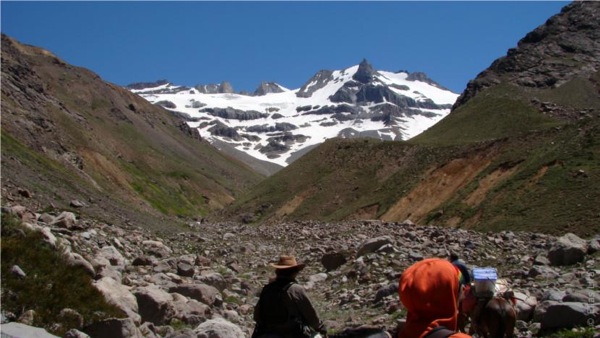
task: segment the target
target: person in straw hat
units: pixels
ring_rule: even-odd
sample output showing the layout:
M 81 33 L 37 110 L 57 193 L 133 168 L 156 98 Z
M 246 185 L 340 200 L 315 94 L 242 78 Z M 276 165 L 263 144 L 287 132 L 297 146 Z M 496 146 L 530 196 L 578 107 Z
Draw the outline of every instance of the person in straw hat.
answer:
M 290 338 L 319 337 L 318 333 L 326 334 L 326 330 L 305 290 L 296 280 L 297 274 L 306 266 L 297 262 L 294 256 L 282 255 L 277 263 L 270 264 L 275 270 L 276 278 L 262 288 L 259 300 L 254 309 L 254 319 L 256 324 L 252 338 Z

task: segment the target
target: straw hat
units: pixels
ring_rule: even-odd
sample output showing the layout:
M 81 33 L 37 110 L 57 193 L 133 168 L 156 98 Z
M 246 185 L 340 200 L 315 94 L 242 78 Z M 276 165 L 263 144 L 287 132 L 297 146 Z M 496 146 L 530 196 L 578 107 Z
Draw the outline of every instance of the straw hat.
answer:
M 300 270 L 304 268 L 306 264 L 298 264 L 295 257 L 294 256 L 290 256 L 282 255 L 277 263 L 275 263 L 269 264 L 273 267 L 277 269 L 284 269 L 297 268 Z

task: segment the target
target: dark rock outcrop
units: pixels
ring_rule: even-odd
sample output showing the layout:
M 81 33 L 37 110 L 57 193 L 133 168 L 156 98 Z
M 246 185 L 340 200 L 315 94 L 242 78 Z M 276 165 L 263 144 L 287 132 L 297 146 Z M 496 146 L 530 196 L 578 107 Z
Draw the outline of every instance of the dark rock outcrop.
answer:
M 164 79 L 153 82 L 143 82 L 133 83 L 126 86 L 126 88 L 131 89 L 142 89 L 158 87 L 169 83 L 169 81 L 165 79 Z
M 251 126 L 246 129 L 247 132 L 268 133 L 277 132 L 282 132 L 289 131 L 297 129 L 297 126 L 294 125 L 290 123 L 275 123 L 275 125 L 273 126 L 263 125 Z
M 333 80 L 333 72 L 329 70 L 321 70 L 310 79 L 309 81 L 304 84 L 296 94 L 297 97 L 311 97 L 312 93 L 313 93 L 319 89 L 323 88 L 329 81 Z
M 366 84 L 372 82 L 377 71 L 371 66 L 366 59 L 363 59 L 363 60 L 359 65 L 357 72 L 354 74 L 352 78 L 357 81 L 363 84 Z
M 469 82 L 466 89 L 457 100 L 453 110 L 464 104 L 480 92 L 489 87 L 504 81 L 524 87 L 543 88 L 551 88 L 558 87 L 568 80 L 578 76 L 587 77 L 600 70 L 600 16 L 600 2 L 592 1 L 576 1 L 563 8 L 562 12 L 554 16 L 520 40 L 517 47 L 509 50 L 506 56 L 500 58 L 493 62 L 491 66 Z
M 274 82 L 262 82 L 259 86 L 254 92 L 253 95 L 256 96 L 262 96 L 271 93 L 279 93 L 283 92 L 283 90 L 279 85 Z
M 229 107 L 227 108 L 205 108 L 200 111 L 205 112 L 210 115 L 219 117 L 227 119 L 244 120 L 251 120 L 263 118 L 268 117 L 268 114 L 252 110 L 242 110 Z
M 211 94 L 222 93 L 232 93 L 234 92 L 233 88 L 229 82 L 225 81 L 221 82 L 223 83 L 217 84 L 213 84 L 199 85 L 195 86 L 195 89 L 199 91 L 201 93 Z

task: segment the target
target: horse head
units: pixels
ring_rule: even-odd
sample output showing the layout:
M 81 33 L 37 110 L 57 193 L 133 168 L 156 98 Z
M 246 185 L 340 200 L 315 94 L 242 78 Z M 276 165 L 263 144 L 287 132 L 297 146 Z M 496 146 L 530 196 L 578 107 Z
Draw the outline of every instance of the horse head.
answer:
M 498 296 L 493 296 L 486 304 L 481 311 L 478 324 L 476 330 L 479 335 L 485 338 L 512 338 L 516 320 L 516 312 L 513 307 L 512 302 L 504 297 Z

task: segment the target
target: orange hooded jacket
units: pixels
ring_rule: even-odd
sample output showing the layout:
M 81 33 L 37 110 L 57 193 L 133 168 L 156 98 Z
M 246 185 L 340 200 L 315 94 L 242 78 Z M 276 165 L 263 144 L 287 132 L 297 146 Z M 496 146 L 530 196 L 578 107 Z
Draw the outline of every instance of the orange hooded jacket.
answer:
M 459 280 L 460 276 L 458 269 L 447 260 L 436 258 L 430 258 L 415 263 L 403 272 L 399 284 L 399 291 L 400 299 L 408 311 L 406 323 L 398 334 L 398 338 L 423 338 L 433 329 L 438 326 L 443 326 L 453 331 L 457 331 L 458 301 L 460 284 Z M 456 333 L 449 337 L 456 338 L 468 338 L 472 336 L 461 333 Z

